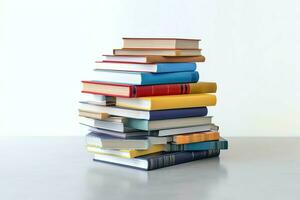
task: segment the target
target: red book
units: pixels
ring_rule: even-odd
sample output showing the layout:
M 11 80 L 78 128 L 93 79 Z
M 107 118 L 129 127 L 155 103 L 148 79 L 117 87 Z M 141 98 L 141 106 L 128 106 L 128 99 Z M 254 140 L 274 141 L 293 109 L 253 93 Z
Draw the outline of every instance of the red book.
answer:
M 124 97 L 140 97 L 153 96 L 176 95 L 182 94 L 199 93 L 215 93 L 217 88 L 216 83 L 212 82 L 185 83 L 183 84 L 173 84 L 151 85 L 142 86 L 138 85 L 115 84 L 93 81 L 82 81 L 83 87 L 82 93 L 96 94 L 109 96 Z

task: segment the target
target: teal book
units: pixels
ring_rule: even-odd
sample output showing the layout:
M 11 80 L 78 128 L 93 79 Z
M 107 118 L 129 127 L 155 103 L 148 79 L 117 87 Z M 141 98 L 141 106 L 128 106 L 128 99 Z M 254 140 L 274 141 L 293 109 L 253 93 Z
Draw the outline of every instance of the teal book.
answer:
M 163 84 L 186 83 L 193 83 L 198 82 L 199 78 L 199 75 L 197 71 L 172 72 L 166 73 L 160 73 L 138 72 L 118 71 L 106 70 L 97 70 L 94 74 L 92 78 L 94 82 L 104 82 L 121 84 L 138 85 L 148 85 Z
M 228 149 L 228 142 L 226 139 L 222 138 L 218 141 L 211 141 L 194 143 L 186 144 L 182 144 L 178 145 L 174 144 L 168 144 L 166 147 L 166 151 L 172 152 L 175 151 L 193 151 L 212 150 L 221 150 Z

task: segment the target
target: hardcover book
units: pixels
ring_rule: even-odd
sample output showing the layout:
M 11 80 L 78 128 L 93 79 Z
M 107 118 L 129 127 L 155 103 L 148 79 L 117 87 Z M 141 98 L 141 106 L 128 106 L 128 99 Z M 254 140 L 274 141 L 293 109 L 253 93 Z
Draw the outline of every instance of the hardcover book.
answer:
M 98 81 L 99 82 L 117 83 L 120 84 L 143 85 L 165 84 L 180 83 L 184 83 L 197 82 L 199 79 L 199 75 L 197 71 L 187 72 L 181 72 L 159 73 L 137 72 L 126 72 L 102 70 L 97 70 L 95 74 L 94 82 Z
M 160 73 L 173 72 L 194 71 L 196 70 L 196 63 L 166 63 L 148 64 L 132 63 L 134 62 L 128 63 L 130 62 L 102 62 L 96 61 L 96 66 L 95 70 L 109 70 L 124 71 L 143 72 Z
M 87 151 L 92 153 L 105 155 L 109 155 L 121 157 L 126 158 L 132 158 L 141 156 L 154 153 L 161 152 L 165 150 L 165 144 L 158 144 L 156 145 L 152 145 L 149 149 L 143 150 L 134 150 L 136 149 L 128 150 L 121 150 L 109 149 L 105 149 L 93 146 L 91 146 L 87 145 Z
M 156 120 L 171 119 L 189 117 L 206 116 L 208 111 L 206 107 L 185 108 L 181 109 L 159 110 L 150 111 L 142 110 L 137 110 L 128 108 L 124 108 L 113 106 L 104 106 L 91 104 L 87 102 L 80 102 L 80 105 L 79 110 L 81 111 L 99 113 L 106 113 L 110 115 L 122 116 L 123 117 L 141 119 L 152 120 Z
M 144 48 L 149 49 L 147 48 L 162 49 L 198 49 L 199 47 L 199 43 L 200 39 L 194 39 L 174 38 L 123 38 L 123 48 L 127 48 L 136 49 Z
M 125 62 L 144 63 L 171 63 L 190 62 L 203 62 L 205 61 L 205 57 L 201 55 L 197 56 L 182 56 L 178 57 L 170 56 L 150 56 L 144 55 L 146 56 L 140 55 L 129 55 L 125 56 L 117 55 L 104 55 L 103 54 L 104 58 L 103 62 Z
M 130 158 L 132 159 L 118 157 L 116 156 L 96 154 L 94 156 L 94 161 L 98 161 L 108 163 L 124 166 L 145 170 L 152 170 L 156 169 L 175 165 L 189 162 L 203 159 L 212 157 L 216 157 L 219 156 L 220 152 L 219 150 L 205 150 L 203 151 L 197 151 L 175 152 L 165 152 L 147 155 L 136 158 Z
M 133 149 L 140 150 L 145 150 L 149 149 L 152 145 L 161 144 L 166 144 L 169 140 L 168 138 L 160 137 L 140 137 L 128 139 L 117 138 L 109 135 L 96 133 L 94 132 L 90 132 L 86 137 L 86 144 L 90 146 L 93 146 L 105 149 L 116 149 L 129 150 Z
M 228 149 L 228 141 L 221 137 L 220 140 L 212 141 L 200 142 L 185 144 L 174 144 L 170 143 L 166 145 L 166 151 L 190 151 L 209 150 L 215 150 Z
M 210 93 L 215 93 L 217 89 L 217 84 L 213 82 L 205 82 L 191 83 L 171 84 L 149 85 L 135 85 L 117 84 L 113 84 L 95 81 L 82 81 L 83 87 L 82 93 L 91 94 L 106 95 L 118 97 L 136 97 L 159 96 L 174 95 L 187 94 Z
M 186 49 L 182 50 L 176 49 L 160 49 L 150 48 L 148 49 L 114 49 L 113 54 L 116 55 L 150 55 L 169 56 L 200 56 L 201 54 L 201 49 Z
M 157 120 L 150 120 L 152 121 L 146 120 L 136 119 L 128 118 L 126 122 L 126 126 L 131 128 L 148 131 L 154 130 L 167 129 L 177 128 L 181 127 L 198 126 L 202 125 L 211 124 L 212 120 L 212 117 L 208 116 L 204 116 L 206 117 L 195 117 L 179 118 L 175 119 Z
M 120 107 L 124 107 L 128 108 L 144 110 L 160 110 L 171 109 L 186 108 L 197 107 L 208 106 L 212 106 L 216 105 L 216 96 L 212 94 L 186 94 L 182 95 L 177 95 L 159 96 L 147 97 L 133 98 L 129 98 L 117 97 L 116 100 L 116 105 Z
M 211 141 L 215 140 L 219 140 L 220 138 L 219 132 L 213 131 L 207 131 L 209 132 L 204 132 L 194 133 L 182 135 L 177 135 L 173 136 L 173 143 L 178 144 L 185 144 L 198 142 Z

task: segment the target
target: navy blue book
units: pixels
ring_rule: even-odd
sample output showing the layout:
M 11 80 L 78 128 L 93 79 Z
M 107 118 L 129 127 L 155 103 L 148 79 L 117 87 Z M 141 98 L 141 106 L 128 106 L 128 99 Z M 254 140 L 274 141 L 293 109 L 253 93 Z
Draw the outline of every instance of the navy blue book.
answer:
M 81 101 L 79 110 L 83 111 L 97 113 L 106 113 L 110 115 L 115 115 L 123 117 L 139 119 L 154 120 L 173 119 L 178 118 L 193 117 L 197 117 L 206 116 L 208 112 L 207 108 L 205 107 L 186 108 L 182 109 L 157 110 L 151 111 L 141 110 L 137 110 L 128 108 L 124 108 L 113 106 L 109 106 L 97 105 L 90 102 Z
M 124 166 L 138 169 L 147 170 L 152 170 L 166 167 L 175 165 L 203 159 L 212 157 L 216 157 L 220 155 L 220 150 L 205 150 L 204 151 L 200 151 L 178 152 L 164 152 L 153 154 L 151 154 L 131 159 L 114 156 L 107 155 L 95 154 L 94 159 L 94 161 L 98 161 L 108 163 Z
M 207 107 L 200 107 L 196 108 L 178 109 L 163 110 L 151 111 L 149 112 L 150 116 L 149 115 L 149 120 L 156 120 L 171 119 L 189 117 L 197 117 L 206 116 L 208 112 L 208 111 Z
M 197 71 L 174 72 L 166 73 L 160 73 L 138 72 L 116 71 L 102 70 L 97 70 L 95 74 L 94 81 L 95 82 L 103 82 L 123 84 L 138 85 L 151 85 L 162 84 L 185 83 L 191 83 L 198 82 L 199 78 L 199 75 Z

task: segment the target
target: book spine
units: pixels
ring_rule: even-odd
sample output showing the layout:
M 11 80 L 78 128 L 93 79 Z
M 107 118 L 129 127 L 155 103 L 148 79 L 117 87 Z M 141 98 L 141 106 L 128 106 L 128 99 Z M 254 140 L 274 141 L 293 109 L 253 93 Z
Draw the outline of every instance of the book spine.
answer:
M 190 90 L 190 88 L 189 84 L 165 84 L 163 85 L 157 85 L 141 86 L 137 86 L 133 87 L 132 96 L 135 97 L 158 96 L 169 95 L 176 95 L 185 94 L 189 94 Z
M 163 155 L 147 159 L 148 161 L 148 170 L 152 170 L 156 169 L 170 166 L 184 163 L 202 159 L 212 157 L 218 156 L 220 152 L 219 150 L 206 150 L 205 151 L 201 151 L 181 152 L 176 152 L 168 154 L 163 154 Z

